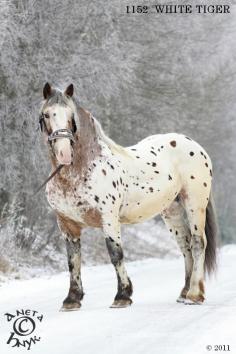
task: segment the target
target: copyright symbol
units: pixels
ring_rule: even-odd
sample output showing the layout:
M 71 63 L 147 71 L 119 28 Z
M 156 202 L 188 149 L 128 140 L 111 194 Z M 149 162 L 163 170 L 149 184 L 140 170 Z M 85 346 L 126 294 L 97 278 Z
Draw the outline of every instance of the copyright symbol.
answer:
M 34 320 L 27 316 L 21 316 L 23 317 L 18 317 L 13 324 L 13 329 L 16 334 L 20 336 L 25 336 L 29 335 L 34 332 L 36 326 Z
M 206 348 L 209 352 L 210 351 L 212 350 L 212 346 L 211 345 L 207 345 Z

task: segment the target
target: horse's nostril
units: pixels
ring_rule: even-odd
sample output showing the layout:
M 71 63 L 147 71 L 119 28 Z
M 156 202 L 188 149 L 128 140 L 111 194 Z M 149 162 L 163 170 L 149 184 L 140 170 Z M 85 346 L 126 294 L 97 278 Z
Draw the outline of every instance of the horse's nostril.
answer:
M 63 157 L 63 153 L 64 152 L 60 151 L 60 156 Z

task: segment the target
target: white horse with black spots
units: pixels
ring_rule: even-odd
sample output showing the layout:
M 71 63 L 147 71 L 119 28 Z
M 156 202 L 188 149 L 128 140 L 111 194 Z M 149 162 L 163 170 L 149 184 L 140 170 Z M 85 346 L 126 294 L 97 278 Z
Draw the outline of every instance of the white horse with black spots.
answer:
M 47 200 L 56 213 L 59 227 L 66 240 L 70 278 L 70 286 L 68 295 L 64 301 L 62 310 L 74 310 L 80 308 L 83 295 L 81 276 L 80 236 L 82 228 L 90 226 L 102 228 L 111 261 L 115 268 L 118 281 L 118 289 L 112 307 L 125 307 L 131 304 L 132 284 L 125 269 L 120 230 L 122 224 L 138 223 L 160 214 L 169 230 L 175 237 L 185 260 L 185 283 L 177 301 L 189 304 L 201 304 L 204 300 L 204 279 L 206 270 L 210 273 L 215 269 L 216 259 L 216 220 L 211 197 L 212 173 L 212 164 L 209 156 L 201 146 L 187 136 L 174 133 L 150 136 L 131 147 L 122 147 L 106 136 L 97 120 L 87 111 L 81 107 L 73 96 L 73 84 L 69 85 L 64 92 L 51 87 L 47 82 L 43 90 L 44 98 L 40 112 L 40 124 L 48 147 L 53 169 L 63 166 L 56 176 L 48 182 L 46 189 Z

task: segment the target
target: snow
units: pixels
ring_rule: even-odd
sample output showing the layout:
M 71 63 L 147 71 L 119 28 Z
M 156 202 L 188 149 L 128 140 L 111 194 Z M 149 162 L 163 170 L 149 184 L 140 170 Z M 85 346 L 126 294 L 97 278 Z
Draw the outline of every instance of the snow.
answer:
M 198 354 L 210 352 L 206 349 L 206 345 L 230 345 L 230 353 L 236 353 L 235 323 L 236 307 L 236 278 L 235 274 L 236 246 L 227 246 L 221 249 L 219 260 L 219 268 L 216 276 L 206 281 L 207 299 L 203 306 L 189 306 L 181 304 L 175 302 L 183 283 L 184 272 L 182 259 L 151 259 L 127 263 L 127 268 L 134 285 L 133 305 L 129 308 L 121 309 L 109 309 L 116 291 L 116 282 L 114 270 L 111 265 L 105 265 L 93 267 L 84 267 L 82 271 L 82 278 L 86 295 L 81 310 L 74 312 L 59 312 L 62 301 L 67 293 L 69 278 L 67 273 L 28 280 L 15 280 L 4 283 L 0 288 L 0 354 L 26 352 L 25 348 L 11 348 L 6 343 L 10 333 L 11 326 L 4 316 L 6 312 L 14 313 L 16 309 L 27 309 L 36 310 L 44 315 L 43 323 L 38 323 L 37 334 L 41 336 L 41 341 L 31 348 L 31 353 L 55 353 L 59 354 L 74 353 L 91 354 L 95 353 L 108 354 L 145 354 Z

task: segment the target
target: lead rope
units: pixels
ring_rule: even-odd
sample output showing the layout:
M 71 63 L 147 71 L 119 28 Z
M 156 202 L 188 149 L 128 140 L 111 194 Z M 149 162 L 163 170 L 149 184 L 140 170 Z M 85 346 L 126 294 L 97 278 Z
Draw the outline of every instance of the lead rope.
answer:
M 51 179 L 61 170 L 64 165 L 59 165 L 53 173 L 38 187 L 31 196 L 32 197 L 36 195 Z
M 47 183 L 61 170 L 64 165 L 59 165 L 56 169 L 34 192 L 34 193 L 27 197 L 25 205 L 23 208 L 21 207 L 18 209 L 21 211 L 25 210 L 28 203 L 30 199 L 32 199 Z M 0 219 L 0 227 L 7 222 L 10 216 L 3 217 L 5 218 Z
M 48 134 L 48 142 L 50 143 L 50 147 L 52 148 L 51 143 L 52 141 L 57 139 L 58 138 L 68 138 L 73 142 L 75 141 L 72 132 L 67 129 L 60 129 L 51 134 L 49 134 L 47 127 L 44 120 L 43 114 L 42 114 L 39 120 L 39 123 L 42 131 L 42 124 L 44 124 L 44 126 Z M 62 165 L 60 164 L 48 178 L 36 189 L 32 195 L 30 195 L 28 199 L 30 199 L 36 195 L 52 178 L 61 170 L 64 165 Z M 0 219 L 0 227 L 7 222 L 8 218 L 9 217 L 5 217 L 5 218 Z M 24 210 L 26 209 L 26 205 L 23 209 L 21 208 L 19 209 Z M 61 134 L 63 133 L 68 133 L 66 134 Z M 27 200 L 26 199 L 26 204 L 27 204 Z

